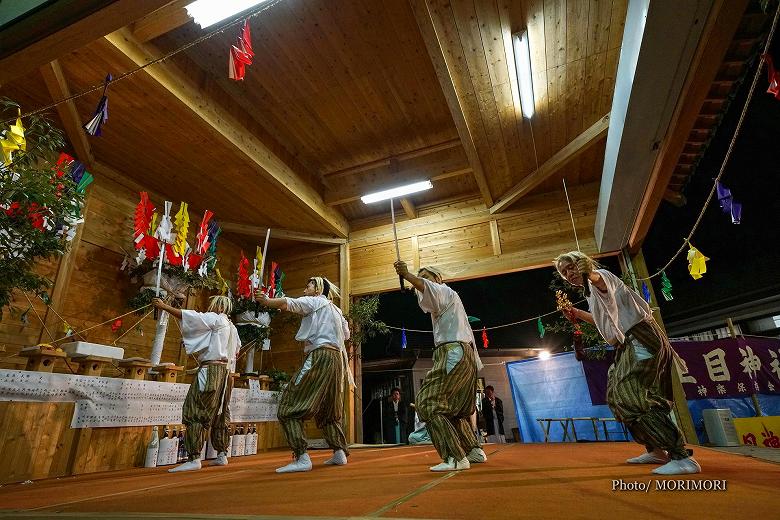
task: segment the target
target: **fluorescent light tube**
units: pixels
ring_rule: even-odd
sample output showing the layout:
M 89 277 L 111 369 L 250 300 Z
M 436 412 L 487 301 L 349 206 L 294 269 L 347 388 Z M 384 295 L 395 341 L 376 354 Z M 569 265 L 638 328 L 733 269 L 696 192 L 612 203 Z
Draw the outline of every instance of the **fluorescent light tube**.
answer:
M 535 109 L 529 44 L 527 29 L 512 35 L 515 64 L 520 94 L 522 112 L 523 116 L 530 119 L 534 114 Z
M 201 28 L 205 28 L 230 17 L 254 6 L 263 3 L 268 0 L 196 0 L 185 7 L 188 13 Z
M 403 186 L 382 191 L 362 196 L 361 200 L 367 204 L 393 198 L 401 197 L 413 193 L 433 188 L 431 180 L 427 180 Z

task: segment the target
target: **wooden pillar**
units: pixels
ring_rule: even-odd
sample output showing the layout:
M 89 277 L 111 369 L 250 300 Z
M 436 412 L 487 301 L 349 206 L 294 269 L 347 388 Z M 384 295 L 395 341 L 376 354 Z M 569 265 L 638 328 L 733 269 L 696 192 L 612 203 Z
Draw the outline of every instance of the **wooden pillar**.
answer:
M 699 445 L 698 439 L 688 406 L 687 401 L 678 370 L 676 368 L 671 371 L 672 377 L 674 404 L 673 408 L 679 426 L 683 433 L 687 443 Z M 625 250 L 621 257 L 621 268 L 630 275 L 637 291 L 641 293 L 641 282 L 637 278 L 646 278 L 650 274 L 645 262 L 641 249 L 635 255 L 629 256 Z M 653 316 L 661 328 L 665 331 L 664 324 L 658 306 L 658 302 L 653 289 L 652 280 L 645 281 L 651 296 L 650 306 L 653 310 Z

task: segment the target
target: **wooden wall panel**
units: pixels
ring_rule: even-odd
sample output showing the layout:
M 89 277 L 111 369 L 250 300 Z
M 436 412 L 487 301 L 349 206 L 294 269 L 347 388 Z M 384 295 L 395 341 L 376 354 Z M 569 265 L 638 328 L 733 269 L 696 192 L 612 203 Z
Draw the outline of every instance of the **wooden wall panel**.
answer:
M 478 200 L 459 201 L 445 206 L 433 206 L 420 208 L 418 219 L 408 219 L 398 223 L 398 233 L 402 257 L 408 261 L 418 255 L 420 265 L 433 265 L 441 267 L 449 279 L 465 279 L 498 274 L 550 265 L 553 257 L 562 252 L 576 248 L 566 201 L 562 191 L 525 197 L 509 211 L 498 215 L 490 215 L 485 205 Z M 384 224 L 371 227 L 356 226 L 350 235 L 351 267 L 352 296 L 396 289 L 397 280 L 392 267 L 395 255 L 392 226 Z M 570 189 L 572 208 L 581 249 L 590 255 L 597 252 L 593 231 L 598 197 L 598 183 Z M 491 219 L 496 221 L 495 230 L 491 234 Z M 418 246 L 416 252 L 411 246 L 416 238 Z M 495 247 L 494 241 L 497 236 L 501 247 Z

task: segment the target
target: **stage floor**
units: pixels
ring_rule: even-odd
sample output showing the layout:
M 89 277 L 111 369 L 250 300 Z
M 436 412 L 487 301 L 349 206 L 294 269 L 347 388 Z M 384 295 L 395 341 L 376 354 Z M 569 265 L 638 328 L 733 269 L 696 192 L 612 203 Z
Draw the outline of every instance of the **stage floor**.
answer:
M 432 446 L 354 449 L 346 467 L 322 466 L 330 452 L 312 451 L 314 470 L 307 473 L 276 475 L 273 469 L 289 461 L 290 453 L 277 451 L 231 460 L 230 466 L 207 468 L 195 473 L 168 474 L 165 468 L 130 470 L 7 485 L 0 487 L 0 518 L 186 518 L 207 519 L 226 518 L 281 519 L 318 518 L 495 519 L 536 518 L 691 519 L 777 518 L 780 464 L 700 447 L 695 455 L 705 471 L 695 476 L 657 479 L 649 473 L 654 466 L 630 466 L 621 462 L 639 452 L 640 446 L 632 443 L 486 444 L 489 461 L 462 472 L 432 473 L 427 468 L 439 461 Z M 725 481 L 726 491 L 660 490 L 656 487 L 672 480 Z M 612 490 L 615 479 L 629 485 L 637 482 L 650 485 L 647 491 Z

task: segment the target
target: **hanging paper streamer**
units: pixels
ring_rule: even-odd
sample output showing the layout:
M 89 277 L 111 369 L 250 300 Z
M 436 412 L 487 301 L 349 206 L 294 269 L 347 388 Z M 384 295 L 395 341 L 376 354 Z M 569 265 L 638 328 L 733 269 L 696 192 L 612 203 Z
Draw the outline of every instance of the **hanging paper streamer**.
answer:
M 189 222 L 188 207 L 187 203 L 181 202 L 179 209 L 175 217 L 176 236 L 173 249 L 178 255 L 182 257 L 186 254 L 187 248 L 186 238 L 187 238 Z
M 203 218 L 201 221 L 197 235 L 197 239 L 196 252 L 200 255 L 205 255 L 210 245 L 209 236 L 209 222 L 213 215 L 213 211 L 205 210 Z
M 687 255 L 689 273 L 694 280 L 700 279 L 707 272 L 706 261 L 711 260 L 705 256 L 696 248 L 689 244 L 690 248 Z
M 213 269 L 217 261 L 216 251 L 217 245 L 217 239 L 221 232 L 221 229 L 215 219 L 212 219 L 209 225 L 209 239 L 210 245 L 207 253 L 208 263 L 208 268 L 209 270 Z
M 541 318 L 537 318 L 537 327 L 539 335 L 540 338 L 544 338 L 544 336 L 546 332 L 546 330 L 542 321 Z
M 268 278 L 268 285 L 267 283 L 268 290 L 268 294 L 271 298 L 275 297 L 276 291 L 276 280 L 275 273 L 278 268 L 278 264 L 276 262 L 272 262 L 270 272 Z
M 641 289 L 642 291 L 642 295 L 644 299 L 648 304 L 651 303 L 651 295 L 649 289 L 649 288 L 645 282 L 643 280 Z
M 8 130 L 0 140 L 0 156 L 4 165 L 7 166 L 12 163 L 12 156 L 15 151 L 26 151 L 26 140 L 22 123 L 20 109 L 18 109 L 18 117 L 15 125 L 10 125 Z
M 252 274 L 250 278 L 252 289 L 252 299 L 254 299 L 254 294 L 255 290 L 259 288 L 261 284 L 260 275 L 261 277 L 260 270 L 262 263 L 263 257 L 261 247 L 257 245 L 256 250 L 256 254 L 253 260 L 253 269 Z
M 666 301 L 671 301 L 673 298 L 671 291 L 672 291 L 672 285 L 665 272 L 666 271 L 662 271 L 661 277 L 662 293 Z
M 147 192 L 140 192 L 140 200 L 136 207 L 134 215 L 134 241 L 135 249 L 139 250 L 143 249 L 146 243 L 146 238 L 151 222 L 152 215 L 154 211 L 154 206 L 150 203 Z
M 401 335 L 401 348 L 406 350 L 407 346 L 407 341 L 406 332 L 405 328 L 402 328 Z
M 220 294 L 224 296 L 228 294 L 229 290 L 229 286 L 222 276 L 218 268 L 215 271 L 216 275 L 220 288 Z
M 775 98 L 780 99 L 780 71 L 776 70 L 773 63 L 772 57 L 768 54 L 761 55 L 767 64 L 768 78 L 769 84 L 768 88 L 767 93 L 771 94 L 775 96 Z
M 109 84 L 112 80 L 111 74 L 108 74 L 105 79 L 103 92 L 92 119 L 83 125 L 83 127 L 88 135 L 97 136 L 102 135 L 102 125 L 108 120 L 108 101 L 106 93 Z
M 251 294 L 251 286 L 249 278 L 249 262 L 242 250 L 238 271 L 238 278 L 236 286 L 236 293 L 238 297 L 249 298 Z
M 734 201 L 730 190 L 724 186 L 718 181 L 716 184 L 717 193 L 720 206 L 724 213 L 730 216 L 733 224 L 739 224 L 741 220 L 741 216 L 742 204 Z
M 252 48 L 249 21 L 250 20 L 246 19 L 236 45 L 232 45 L 229 54 L 229 78 L 238 81 L 244 79 L 245 73 L 245 67 L 252 64 L 252 60 L 254 55 Z
M 486 330 L 485 326 L 484 328 L 483 326 L 482 333 L 483 348 L 486 349 L 488 348 L 489 342 Z

